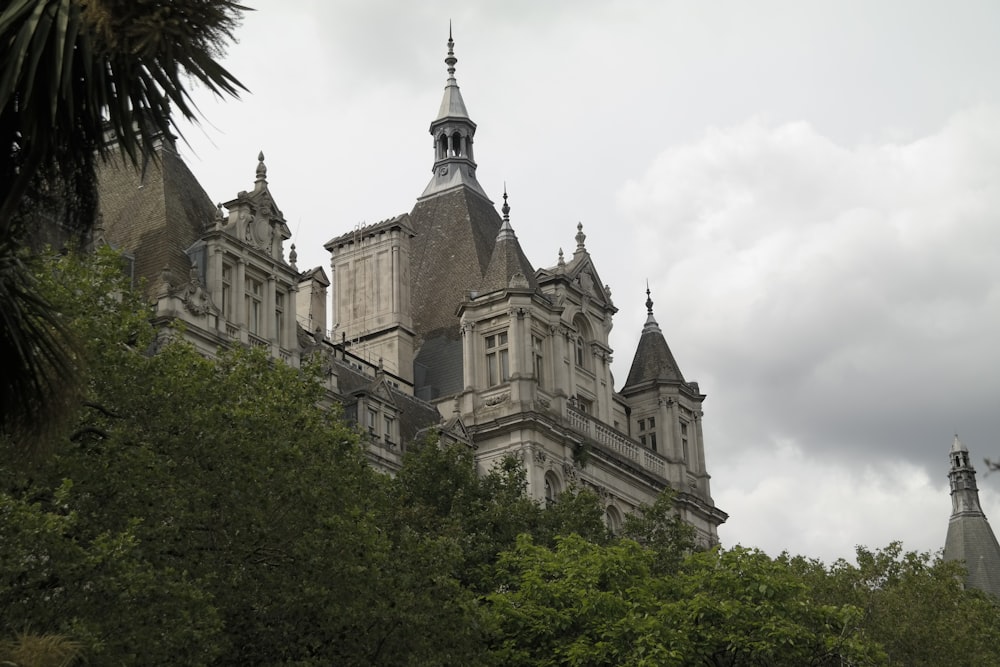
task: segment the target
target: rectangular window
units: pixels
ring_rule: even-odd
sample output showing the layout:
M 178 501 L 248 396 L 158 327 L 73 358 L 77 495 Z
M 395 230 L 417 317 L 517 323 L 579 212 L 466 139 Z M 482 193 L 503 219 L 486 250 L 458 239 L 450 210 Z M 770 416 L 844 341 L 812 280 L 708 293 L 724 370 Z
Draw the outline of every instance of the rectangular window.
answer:
M 638 422 L 638 429 L 640 432 L 645 431 L 646 427 L 646 423 L 645 419 L 639 419 Z
M 593 404 L 590 400 L 577 396 L 577 404 L 580 411 L 586 414 L 593 414 Z
M 542 352 L 542 341 L 541 337 L 532 335 L 533 366 L 536 382 L 541 386 L 543 382 L 543 376 L 544 358 Z
M 284 319 L 285 297 L 284 293 L 280 292 L 275 292 L 275 327 L 276 339 L 279 346 L 283 344 L 285 331 Z
M 644 435 L 640 435 L 639 437 L 639 441 L 641 445 L 645 447 L 647 443 L 646 436 Z
M 368 421 L 367 425 L 369 433 L 372 435 L 376 435 L 376 429 L 378 417 L 378 413 L 375 409 L 369 408 L 368 411 Z
M 223 264 L 222 275 L 222 302 L 221 306 L 223 315 L 227 320 L 231 320 L 233 316 L 232 307 L 232 267 L 227 264 Z
M 263 282 L 249 277 L 246 280 L 246 292 L 245 296 L 247 315 L 247 325 L 249 332 L 256 335 L 260 334 L 262 327 L 263 287 Z
M 509 364 L 508 335 L 505 331 L 485 337 L 488 382 L 489 386 L 494 386 L 507 381 L 509 377 Z
M 686 438 L 682 440 L 682 454 L 684 462 L 688 462 L 689 456 L 688 440 Z
M 655 427 L 655 417 L 649 417 L 648 420 L 648 426 L 650 430 L 654 429 Z
M 681 422 L 680 425 L 680 431 L 682 435 L 686 436 L 688 431 L 687 423 L 685 422 Z
M 394 419 L 389 416 L 384 416 L 384 425 L 383 440 L 387 443 L 391 444 L 394 440 L 393 428 L 394 426 Z
M 657 441 L 655 432 L 648 433 L 649 441 L 648 439 L 650 449 L 655 452 L 657 449 Z

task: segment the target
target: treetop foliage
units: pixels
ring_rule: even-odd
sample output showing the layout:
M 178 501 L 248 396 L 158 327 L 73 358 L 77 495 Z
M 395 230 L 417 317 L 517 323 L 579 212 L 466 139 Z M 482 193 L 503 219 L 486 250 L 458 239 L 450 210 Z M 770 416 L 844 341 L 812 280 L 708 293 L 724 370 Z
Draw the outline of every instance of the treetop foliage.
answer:
M 960 587 L 961 565 L 905 551 L 896 542 L 881 550 L 858 549 L 857 564 L 832 564 L 738 547 L 697 551 L 669 496 L 627 518 L 620 536 L 607 533 L 597 497 L 583 489 L 570 490 L 549 508 L 525 496 L 526 470 L 512 457 L 480 476 L 470 449 L 430 441 L 409 447 L 399 474 L 385 477 L 369 466 L 355 430 L 319 406 L 324 389 L 313 369 L 292 369 L 255 351 L 236 347 L 206 360 L 174 332 L 153 329 L 146 304 L 126 286 L 115 254 L 104 251 L 83 261 L 73 254 L 51 257 L 36 279 L 79 337 L 75 355 L 86 376 L 69 422 L 51 431 L 47 457 L 32 464 L 0 466 L 0 649 L 0 659 L 13 664 L 152 665 L 765 665 L 1000 665 L 1000 614 L 995 600 Z M 48 650 L 53 663 L 29 662 Z

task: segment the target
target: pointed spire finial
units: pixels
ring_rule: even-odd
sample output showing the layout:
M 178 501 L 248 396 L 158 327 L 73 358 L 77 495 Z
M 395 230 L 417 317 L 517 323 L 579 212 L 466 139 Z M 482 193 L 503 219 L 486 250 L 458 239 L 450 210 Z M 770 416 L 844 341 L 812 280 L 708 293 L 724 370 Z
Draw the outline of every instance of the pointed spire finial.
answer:
M 651 298 L 651 294 L 648 281 L 647 279 L 646 286 L 646 292 L 647 298 L 645 303 L 647 310 L 647 314 L 652 317 L 653 312 L 652 310 L 653 306 L 653 302 Z
M 457 59 L 454 54 L 454 41 L 452 37 L 452 30 L 451 21 L 449 21 L 449 36 L 447 45 L 448 49 L 447 55 L 445 62 L 448 66 L 449 83 L 455 83 L 455 64 L 457 63 Z
M 558 259 L 557 266 L 561 268 L 565 266 L 565 262 L 563 249 L 560 246 L 558 253 Z
M 586 235 L 582 231 L 583 227 L 582 222 L 578 222 L 577 229 L 577 233 L 575 237 L 577 244 L 576 252 L 580 252 L 585 250 L 585 246 L 584 243 L 586 239 Z
M 296 246 L 293 242 L 290 247 L 289 260 L 291 268 L 297 271 L 298 270 L 296 265 L 297 261 L 297 253 Z
M 261 150 L 258 155 L 258 164 L 256 170 L 256 178 L 257 182 L 266 180 L 267 169 L 264 161 L 264 155 Z
M 508 196 L 506 188 L 506 183 L 504 182 L 503 197 L 504 203 L 502 207 L 503 219 L 507 223 L 509 220 L 509 215 L 510 207 L 508 203 Z

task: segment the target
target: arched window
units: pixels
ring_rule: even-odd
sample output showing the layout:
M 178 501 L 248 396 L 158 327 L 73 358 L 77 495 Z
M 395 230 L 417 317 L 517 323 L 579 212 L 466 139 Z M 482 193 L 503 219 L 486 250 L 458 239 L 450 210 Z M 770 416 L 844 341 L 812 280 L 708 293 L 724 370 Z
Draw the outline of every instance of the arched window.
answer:
M 558 478 L 554 472 L 550 471 L 545 473 L 544 480 L 544 491 L 546 507 L 550 507 L 556 502 L 561 491 L 561 486 Z
M 609 531 L 613 534 L 618 535 L 621 531 L 623 522 L 621 512 L 615 507 L 610 505 L 606 508 L 605 519 L 606 525 Z

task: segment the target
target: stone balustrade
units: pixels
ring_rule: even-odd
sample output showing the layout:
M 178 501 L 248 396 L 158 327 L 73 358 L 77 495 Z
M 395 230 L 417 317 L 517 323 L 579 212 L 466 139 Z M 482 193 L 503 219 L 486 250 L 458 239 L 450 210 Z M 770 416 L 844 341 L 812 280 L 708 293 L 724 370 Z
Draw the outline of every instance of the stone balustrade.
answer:
M 667 469 L 666 460 L 655 452 L 642 447 L 622 433 L 571 406 L 566 406 L 566 414 L 571 428 L 586 436 L 600 445 L 637 463 L 641 467 L 663 478 L 667 478 Z

